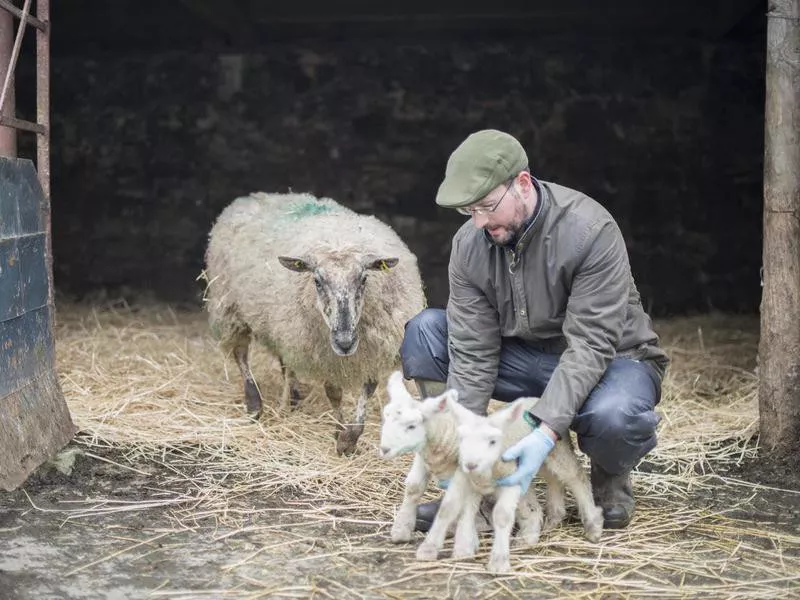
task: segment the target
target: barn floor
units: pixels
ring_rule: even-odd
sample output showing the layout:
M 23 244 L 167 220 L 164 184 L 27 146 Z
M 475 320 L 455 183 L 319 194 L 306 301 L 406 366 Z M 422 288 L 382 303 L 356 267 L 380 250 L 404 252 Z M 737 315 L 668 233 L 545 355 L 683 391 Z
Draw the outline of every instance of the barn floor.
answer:
M 675 363 L 665 383 L 659 446 L 640 467 L 634 482 L 638 500 L 636 519 L 627 531 L 606 531 L 599 545 L 584 540 L 574 518 L 543 538 L 536 548 L 513 552 L 513 573 L 493 578 L 483 571 L 490 539 L 484 536 L 477 560 L 454 561 L 445 554 L 437 564 L 414 560 L 415 544 L 392 545 L 387 535 L 409 460 L 384 463 L 375 454 L 383 390 L 368 413 L 368 425 L 355 457 L 336 457 L 329 409 L 317 389 L 290 415 L 268 410 L 256 426 L 241 418 L 240 384 L 235 366 L 223 360 L 209 339 L 203 314 L 164 306 L 103 303 L 96 306 L 59 304 L 57 350 L 61 383 L 79 432 L 58 463 L 45 465 L 14 493 L 0 493 L 0 599 L 169 598 L 510 598 L 522 597 L 719 598 L 790 598 L 800 596 L 800 469 L 790 463 L 760 470 L 755 463 L 757 415 L 755 364 L 758 320 L 714 315 L 656 323 Z M 253 368 L 268 404 L 275 405 L 280 389 L 277 364 L 258 354 Z

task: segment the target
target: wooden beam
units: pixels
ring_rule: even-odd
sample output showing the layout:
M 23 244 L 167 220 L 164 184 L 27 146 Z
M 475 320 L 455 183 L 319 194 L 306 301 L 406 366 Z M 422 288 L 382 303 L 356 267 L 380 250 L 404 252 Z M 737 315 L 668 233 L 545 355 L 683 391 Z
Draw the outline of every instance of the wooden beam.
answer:
M 759 390 L 760 444 L 763 451 L 774 457 L 790 452 L 800 457 L 800 114 L 800 0 L 771 0 L 768 14 L 766 69 L 766 105 L 763 238 L 763 290 L 761 310 L 761 335 L 759 349 Z

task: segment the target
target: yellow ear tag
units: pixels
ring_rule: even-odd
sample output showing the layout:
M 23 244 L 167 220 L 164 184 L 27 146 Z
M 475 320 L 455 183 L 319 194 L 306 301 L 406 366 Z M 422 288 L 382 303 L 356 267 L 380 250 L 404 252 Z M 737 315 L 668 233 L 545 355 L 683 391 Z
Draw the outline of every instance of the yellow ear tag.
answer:
M 381 270 L 386 271 L 390 270 L 385 260 L 381 260 L 380 266 Z
M 295 260 L 293 264 L 295 268 L 301 268 L 303 264 L 302 261 L 298 260 Z

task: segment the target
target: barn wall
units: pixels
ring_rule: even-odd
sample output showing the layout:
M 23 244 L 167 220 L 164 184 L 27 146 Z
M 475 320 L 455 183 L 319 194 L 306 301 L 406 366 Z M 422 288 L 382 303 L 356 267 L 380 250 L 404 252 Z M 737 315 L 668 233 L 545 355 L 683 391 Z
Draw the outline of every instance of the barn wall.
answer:
M 517 134 L 528 149 L 535 175 L 586 191 L 614 212 L 627 238 L 635 275 L 647 304 L 656 315 L 708 309 L 756 310 L 759 288 L 763 114 L 763 40 L 757 36 L 711 42 L 515 39 L 414 40 L 395 37 L 374 40 L 281 42 L 239 55 L 213 52 L 55 54 L 53 58 L 53 219 L 56 286 L 63 292 L 82 294 L 100 288 L 146 290 L 166 299 L 196 302 L 206 234 L 216 214 L 232 199 L 251 190 L 304 191 L 331 196 L 359 211 L 372 212 L 394 225 L 420 258 L 432 305 L 446 302 L 446 264 L 450 238 L 462 218 L 436 209 L 433 200 L 449 152 L 472 130 L 491 126 Z

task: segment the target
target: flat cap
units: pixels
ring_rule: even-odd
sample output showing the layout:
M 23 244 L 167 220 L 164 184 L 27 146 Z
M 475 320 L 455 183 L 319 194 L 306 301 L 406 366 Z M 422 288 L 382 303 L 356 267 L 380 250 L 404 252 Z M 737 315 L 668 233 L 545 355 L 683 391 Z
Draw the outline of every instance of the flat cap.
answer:
M 482 199 L 493 189 L 507 181 L 528 166 L 528 158 L 524 149 L 517 139 L 506 133 L 496 130 L 488 129 L 472 133 L 455 149 L 448 159 L 445 176 L 438 190 L 435 202 L 440 206 L 450 208 L 458 208 L 470 205 Z

